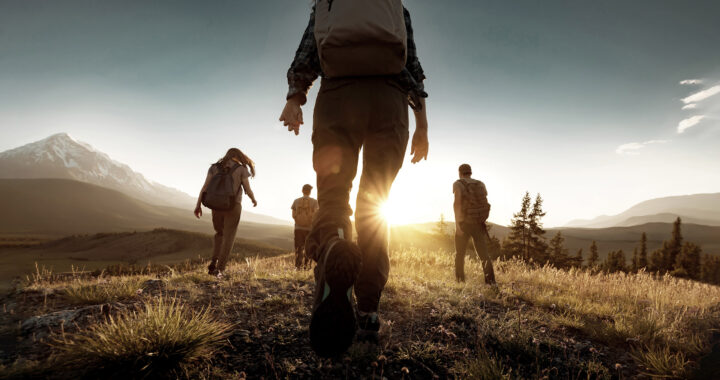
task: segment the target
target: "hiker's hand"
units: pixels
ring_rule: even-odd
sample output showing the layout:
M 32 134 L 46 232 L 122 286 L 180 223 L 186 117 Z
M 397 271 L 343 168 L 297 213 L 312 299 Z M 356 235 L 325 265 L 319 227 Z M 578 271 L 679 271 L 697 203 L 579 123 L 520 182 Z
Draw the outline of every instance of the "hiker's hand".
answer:
M 427 133 L 427 128 L 416 128 L 412 138 L 411 149 L 411 154 L 413 157 L 411 161 L 413 164 L 419 162 L 423 159 L 427 159 L 429 149 L 429 145 Z
M 296 96 L 287 100 L 286 104 L 282 112 L 279 120 L 283 122 L 284 126 L 288 126 L 288 131 L 294 131 L 297 136 L 299 133 L 300 125 L 303 124 L 303 117 L 300 102 Z
M 194 215 L 199 219 L 202 215 L 202 210 L 200 205 L 197 205 L 194 211 Z
M 252 199 L 253 207 L 257 207 L 257 201 L 254 199 Z

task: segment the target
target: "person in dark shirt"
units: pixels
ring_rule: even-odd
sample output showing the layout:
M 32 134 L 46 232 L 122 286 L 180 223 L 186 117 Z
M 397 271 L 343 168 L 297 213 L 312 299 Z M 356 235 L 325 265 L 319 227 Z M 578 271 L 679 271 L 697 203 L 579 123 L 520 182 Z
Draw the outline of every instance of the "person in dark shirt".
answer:
M 280 121 L 297 135 L 303 122 L 301 106 L 306 103 L 306 93 L 316 78 L 323 77 L 315 105 L 313 121 L 313 165 L 316 172 L 319 209 L 306 242 L 307 253 L 318 263 L 315 268 L 316 288 L 310 331 L 311 345 L 320 356 L 331 356 L 344 352 L 357 334 L 358 340 L 377 341 L 380 322 L 377 313 L 382 292 L 388 278 L 389 270 L 387 223 L 378 211 L 388 197 L 393 182 L 403 163 L 409 137 L 408 105 L 415 111 L 416 126 L 411 145 L 412 164 L 428 158 L 427 122 L 423 81 L 425 76 L 417 56 L 410 16 L 406 8 L 402 8 L 407 34 L 406 65 L 398 74 L 378 76 L 327 77 L 322 70 L 314 31 L 316 10 L 314 6 L 310 19 L 287 75 L 289 89 Z M 356 205 L 355 219 L 358 245 L 352 243 L 349 197 L 352 183 L 355 178 L 361 147 L 363 151 L 363 168 Z M 352 288 L 357 300 L 357 314 L 353 305 Z

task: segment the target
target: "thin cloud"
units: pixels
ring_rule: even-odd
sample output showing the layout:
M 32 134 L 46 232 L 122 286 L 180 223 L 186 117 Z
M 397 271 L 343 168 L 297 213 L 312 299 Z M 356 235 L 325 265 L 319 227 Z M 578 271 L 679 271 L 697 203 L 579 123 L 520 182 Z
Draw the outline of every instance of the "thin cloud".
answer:
M 699 102 L 711 97 L 719 93 L 720 93 L 720 85 L 716 85 L 707 89 L 697 92 L 681 100 L 686 104 Z
M 682 110 L 686 110 L 695 109 L 697 108 L 697 104 L 693 103 L 691 103 L 682 107 Z
M 651 140 L 640 143 L 635 142 L 623 144 L 617 147 L 615 152 L 620 155 L 640 155 L 640 150 L 648 145 L 653 144 L 663 144 L 669 142 L 668 140 Z
M 697 125 L 700 121 L 704 119 L 706 117 L 703 115 L 696 115 L 685 119 L 679 122 L 677 129 L 677 133 L 681 134 L 688 129 Z
M 687 79 L 679 82 L 679 84 L 684 85 L 696 85 L 701 84 L 704 82 L 700 79 Z

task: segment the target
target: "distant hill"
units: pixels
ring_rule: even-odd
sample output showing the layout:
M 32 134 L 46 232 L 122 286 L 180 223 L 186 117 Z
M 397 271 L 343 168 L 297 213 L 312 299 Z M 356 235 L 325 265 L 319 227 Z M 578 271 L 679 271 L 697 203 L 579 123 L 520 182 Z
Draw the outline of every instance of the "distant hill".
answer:
M 0 178 L 10 179 L 27 178 L 51 178 L 75 180 L 117 190 L 131 197 L 153 205 L 168 206 L 191 210 L 195 203 L 195 198 L 183 192 L 146 179 L 143 175 L 134 171 L 127 165 L 113 160 L 106 154 L 95 149 L 88 144 L 75 140 L 65 133 L 59 133 L 38 141 L 0 153 Z M 244 212 L 245 220 L 259 223 L 280 224 L 289 225 L 289 222 L 250 212 Z
M 58 236 L 107 232 L 122 232 L 151 230 L 157 228 L 171 228 L 206 233 L 213 232 L 209 211 L 198 221 L 190 210 L 150 204 L 133 198 L 118 191 L 78 181 L 63 179 L 0 179 L 0 208 L 4 214 L 0 221 L 0 234 L 37 234 Z M 248 237 L 284 248 L 292 248 L 292 227 L 286 226 L 241 222 L 238 232 L 238 237 Z
M 566 227 L 576 227 L 599 228 L 619 226 L 629 226 L 660 222 L 672 223 L 679 215 L 685 222 L 715 226 L 720 226 L 720 193 L 712 193 L 710 194 L 701 194 L 674 196 L 654 199 L 642 202 L 617 215 L 609 216 L 605 215 L 589 220 L 574 220 L 568 223 Z

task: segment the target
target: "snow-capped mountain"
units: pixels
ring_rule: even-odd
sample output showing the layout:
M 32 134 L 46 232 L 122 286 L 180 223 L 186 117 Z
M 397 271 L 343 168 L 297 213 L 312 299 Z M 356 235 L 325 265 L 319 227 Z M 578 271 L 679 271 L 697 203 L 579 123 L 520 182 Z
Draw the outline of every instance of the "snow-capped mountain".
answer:
M 75 140 L 65 133 L 59 133 L 39 141 L 0 153 L 0 178 L 57 178 L 77 180 L 120 191 L 135 198 L 152 204 L 188 208 L 194 203 L 194 199 L 184 192 L 147 180 L 143 175 L 132 170 L 129 166 L 113 160 L 107 155 L 94 149 L 90 145 Z

